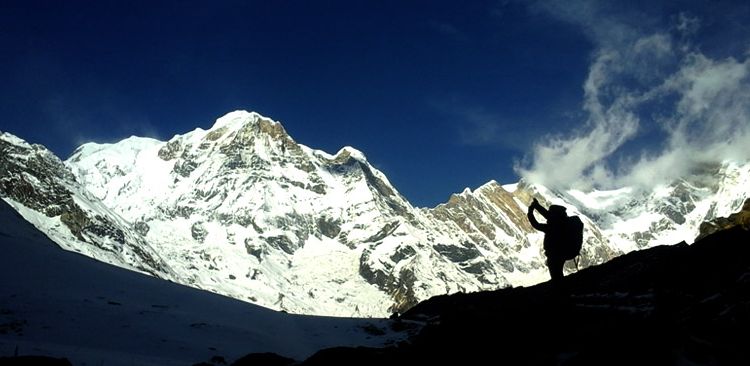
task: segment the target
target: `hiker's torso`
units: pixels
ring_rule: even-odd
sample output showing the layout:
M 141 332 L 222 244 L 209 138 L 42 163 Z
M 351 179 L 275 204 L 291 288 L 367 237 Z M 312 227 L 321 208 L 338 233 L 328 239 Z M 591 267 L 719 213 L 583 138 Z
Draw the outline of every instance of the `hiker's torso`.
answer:
M 551 219 L 547 221 L 547 226 L 543 243 L 545 254 L 548 258 L 553 257 L 562 257 L 561 251 L 567 236 L 565 224 L 565 220 L 557 219 Z

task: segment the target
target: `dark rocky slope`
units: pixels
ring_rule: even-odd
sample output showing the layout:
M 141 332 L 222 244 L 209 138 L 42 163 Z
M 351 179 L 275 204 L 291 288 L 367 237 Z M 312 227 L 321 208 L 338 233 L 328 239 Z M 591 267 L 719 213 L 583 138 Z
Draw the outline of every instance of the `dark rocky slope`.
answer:
M 707 221 L 701 224 L 698 239 L 700 239 L 718 231 L 736 226 L 740 226 L 746 230 L 750 230 L 750 199 L 747 199 L 744 203 L 740 211 L 733 214 L 727 217 L 720 217 L 713 220 Z
M 706 236 L 692 245 L 663 246 L 624 255 L 599 266 L 587 268 L 565 278 L 564 288 L 556 288 L 547 283 L 528 288 L 517 288 L 486 292 L 440 296 L 421 303 L 401 316 L 401 322 L 418 321 L 427 323 L 422 331 L 408 342 L 386 349 L 342 348 L 324 350 L 303 361 L 304 365 L 357 364 L 379 365 L 410 364 L 594 365 L 657 364 L 661 365 L 694 364 L 727 365 L 750 364 L 750 334 L 746 331 L 750 326 L 750 233 L 740 225 Z

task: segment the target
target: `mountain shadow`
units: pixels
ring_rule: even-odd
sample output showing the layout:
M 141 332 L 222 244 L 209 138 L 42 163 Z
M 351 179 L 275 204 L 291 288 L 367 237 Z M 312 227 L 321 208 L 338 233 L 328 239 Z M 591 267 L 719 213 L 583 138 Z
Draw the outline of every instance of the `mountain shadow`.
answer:
M 697 364 L 726 365 L 750 364 L 750 333 L 746 332 L 750 325 L 750 233 L 740 225 L 708 235 L 690 246 L 684 243 L 671 246 L 661 246 L 624 255 L 599 266 L 587 268 L 564 279 L 564 288 L 546 283 L 527 288 L 515 288 L 486 292 L 439 296 L 420 303 L 398 318 L 402 322 L 420 321 L 426 324 L 421 332 L 408 341 L 389 348 L 335 348 L 320 351 L 300 364 L 309 365 L 356 364 L 361 365 L 430 364 L 577 365 L 625 365 L 644 364 L 667 365 Z

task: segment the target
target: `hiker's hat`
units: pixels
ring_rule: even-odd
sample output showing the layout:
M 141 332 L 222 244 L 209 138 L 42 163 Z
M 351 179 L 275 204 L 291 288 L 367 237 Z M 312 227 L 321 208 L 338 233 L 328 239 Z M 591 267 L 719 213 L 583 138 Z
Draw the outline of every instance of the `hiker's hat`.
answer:
M 564 206 L 556 205 L 552 205 L 549 207 L 549 211 L 555 214 L 560 215 L 567 215 L 566 213 L 566 209 Z

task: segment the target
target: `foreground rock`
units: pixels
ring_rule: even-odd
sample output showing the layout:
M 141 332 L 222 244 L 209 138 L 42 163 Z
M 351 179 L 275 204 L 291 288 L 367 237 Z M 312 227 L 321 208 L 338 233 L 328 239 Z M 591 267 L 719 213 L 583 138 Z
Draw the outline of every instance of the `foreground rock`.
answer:
M 521 365 L 569 365 L 698 364 L 729 365 L 750 364 L 750 336 L 746 331 L 750 325 L 750 232 L 739 226 L 711 234 L 692 245 L 663 246 L 628 254 L 596 267 L 590 267 L 565 279 L 565 289 L 554 288 L 548 283 L 532 287 L 436 297 L 417 305 L 401 317 L 402 321 L 423 321 L 427 323 L 423 331 L 409 342 L 385 349 L 357 348 L 342 348 L 320 351 L 301 364 L 309 365 L 354 364 L 498 364 Z

